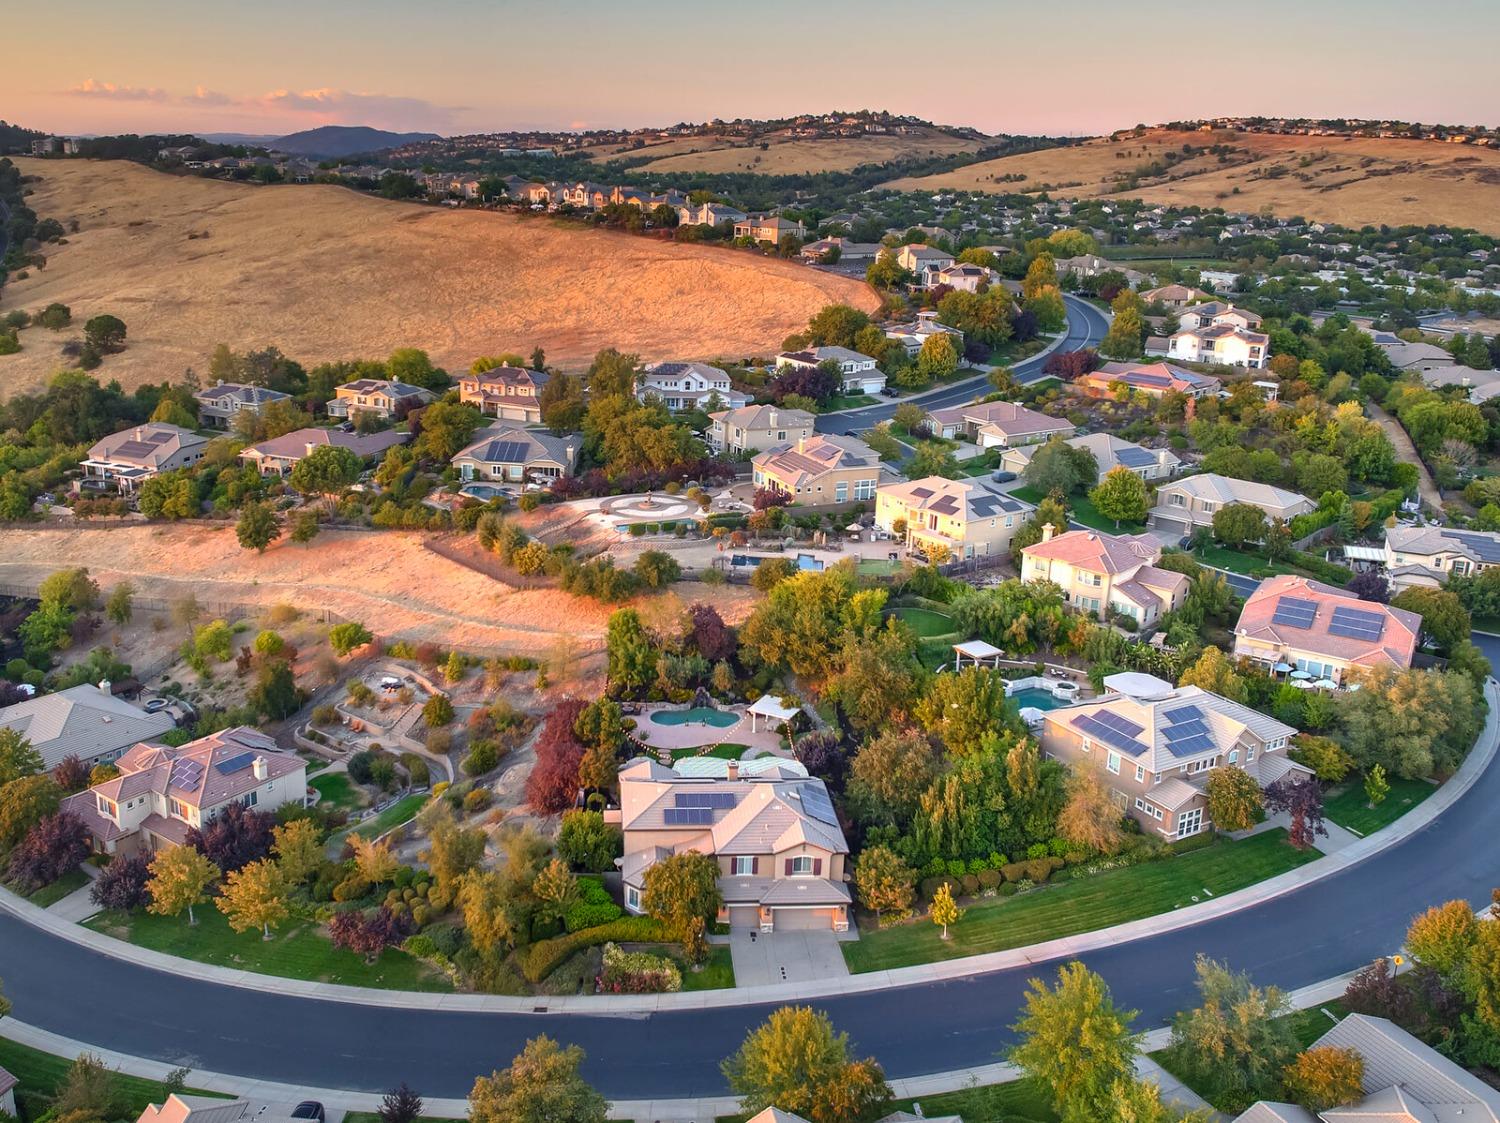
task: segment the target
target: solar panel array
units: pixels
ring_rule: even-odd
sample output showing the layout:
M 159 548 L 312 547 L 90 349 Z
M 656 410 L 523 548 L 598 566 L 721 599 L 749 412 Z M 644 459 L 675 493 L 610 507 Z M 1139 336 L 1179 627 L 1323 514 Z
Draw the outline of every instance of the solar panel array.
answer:
M 1317 601 L 1287 596 L 1283 596 L 1278 599 L 1272 619 L 1273 624 L 1303 629 L 1310 629 L 1317 613 Z
M 1191 704 L 1162 713 L 1165 724 L 1162 733 L 1168 751 L 1175 757 L 1186 757 L 1212 751 L 1216 748 L 1201 708 Z
M 689 792 L 687 793 L 676 793 L 674 797 L 675 806 L 681 808 L 733 808 L 737 802 L 736 794 L 728 792 Z
M 174 762 L 171 769 L 169 780 L 170 786 L 185 790 L 197 790 L 203 776 L 204 766 L 200 761 L 188 759 Z
M 1133 757 L 1139 756 L 1146 751 L 1147 746 L 1135 738 L 1143 731 L 1142 727 L 1116 714 L 1105 711 L 1074 718 L 1071 723 L 1073 727 L 1091 738 Z
M 1194 703 L 1163 712 L 1162 717 L 1167 723 L 1174 723 L 1203 718 L 1204 714 L 1201 708 Z
M 244 752 L 218 762 L 216 766 L 218 771 L 222 774 L 230 774 L 244 769 L 250 766 L 256 754 L 252 752 Z
M 517 441 L 492 441 L 487 450 L 487 459 L 492 462 L 509 463 L 515 463 L 524 461 L 530 448 L 525 442 Z
M 1376 612 L 1344 607 L 1335 607 L 1328 628 L 1330 634 L 1359 640 L 1370 641 L 1378 640 L 1382 635 L 1385 623 L 1385 616 Z
M 813 818 L 831 825 L 837 825 L 838 821 L 831 802 L 825 789 L 818 784 L 804 784 L 800 786 L 803 809 Z
M 665 809 L 663 813 L 665 826 L 707 826 L 713 824 L 714 809 L 706 807 L 676 807 Z
M 1148 449 L 1128 447 L 1118 450 L 1115 455 L 1117 462 L 1121 465 L 1134 468 L 1148 466 L 1155 464 L 1157 460 L 1156 455 Z

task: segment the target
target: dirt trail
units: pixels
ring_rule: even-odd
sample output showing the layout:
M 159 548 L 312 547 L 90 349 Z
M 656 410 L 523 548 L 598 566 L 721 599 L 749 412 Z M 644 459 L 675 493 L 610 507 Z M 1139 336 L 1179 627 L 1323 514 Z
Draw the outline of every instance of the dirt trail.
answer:
M 1398 461 L 1414 464 L 1419 473 L 1418 491 L 1423 504 L 1437 511 L 1442 511 L 1442 497 L 1427 467 L 1418 454 L 1412 441 L 1404 428 L 1396 419 L 1375 404 L 1367 404 L 1367 412 L 1380 425 L 1393 444 Z

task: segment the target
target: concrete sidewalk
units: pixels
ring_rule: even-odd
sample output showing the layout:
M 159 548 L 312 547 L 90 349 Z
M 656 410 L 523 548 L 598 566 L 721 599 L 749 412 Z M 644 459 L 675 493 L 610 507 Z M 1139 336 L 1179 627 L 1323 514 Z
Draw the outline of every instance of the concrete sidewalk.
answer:
M 46 911 L 50 916 L 54 916 L 78 925 L 100 911 L 99 906 L 93 903 L 90 896 L 95 884 L 91 878 L 88 883 L 47 907 Z

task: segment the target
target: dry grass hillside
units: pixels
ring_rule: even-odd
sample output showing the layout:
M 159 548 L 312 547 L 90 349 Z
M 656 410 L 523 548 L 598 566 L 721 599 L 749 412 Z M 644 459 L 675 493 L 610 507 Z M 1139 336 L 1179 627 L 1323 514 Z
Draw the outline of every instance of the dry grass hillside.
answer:
M 730 138 L 690 137 L 671 140 L 622 153 L 619 146 L 601 146 L 592 156 L 601 161 L 621 155 L 634 160 L 649 156 L 657 157 L 644 165 L 642 170 L 661 173 L 684 172 L 783 174 L 805 174 L 833 171 L 846 171 L 861 165 L 883 163 L 899 158 L 972 152 L 981 148 L 981 142 L 954 136 L 939 130 L 922 130 L 910 135 L 872 135 L 846 138 L 804 139 L 771 136 L 752 142 Z
M 901 179 L 888 186 L 912 190 L 946 188 L 1003 192 L 1048 190 L 1061 198 L 1132 197 L 1162 204 L 1212 206 L 1251 213 L 1267 206 L 1275 213 L 1349 225 L 1431 223 L 1471 227 L 1500 234 L 1500 151 L 1463 145 L 1389 139 L 1288 136 L 1231 132 L 1191 133 L 1151 130 L 1141 136 L 1023 154 L 972 164 L 937 176 Z M 1161 159 L 1167 151 L 1180 151 L 1185 143 L 1198 147 L 1223 144 L 1234 150 L 1222 164 L 1217 155 L 1205 154 L 1181 161 L 1157 177 L 1142 176 L 1138 187 L 1121 192 L 1118 178 Z M 1023 175 L 1025 180 L 1004 182 L 1006 175 Z
M 129 162 L 18 161 L 26 173 L 42 177 L 30 202 L 40 215 L 81 223 L 66 245 L 49 247 L 46 267 L 6 286 L 0 310 L 62 301 L 78 320 L 105 311 L 122 317 L 129 329 L 129 349 L 107 359 L 99 373 L 127 385 L 178 377 L 189 366 L 200 370 L 219 341 L 241 349 L 273 344 L 303 363 L 385 355 L 398 346 L 424 347 L 441 366 L 463 370 L 477 355 L 544 347 L 550 362 L 579 366 L 609 345 L 653 359 L 767 354 L 823 304 L 838 300 L 873 309 L 879 301 L 862 283 L 747 253 L 581 229 L 545 219 L 390 202 L 330 186 L 261 187 L 161 174 Z M 23 352 L 0 359 L 0 394 L 36 386 L 60 366 L 59 337 L 31 328 L 22 333 Z

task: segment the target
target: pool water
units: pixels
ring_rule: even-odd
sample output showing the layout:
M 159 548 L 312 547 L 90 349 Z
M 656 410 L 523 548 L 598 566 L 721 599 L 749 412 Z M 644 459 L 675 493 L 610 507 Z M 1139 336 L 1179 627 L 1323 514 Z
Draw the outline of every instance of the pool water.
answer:
M 1015 702 L 1019 708 L 1033 708 L 1046 711 L 1062 707 L 1068 704 L 1057 698 L 1048 690 L 1035 687 L 1028 687 L 1016 691 L 1009 696 Z
M 737 714 L 709 707 L 695 707 L 687 710 L 673 711 L 655 711 L 650 716 L 650 720 L 654 723 L 667 726 L 673 726 L 689 724 L 704 724 L 719 728 L 727 728 L 738 723 L 741 717 Z

